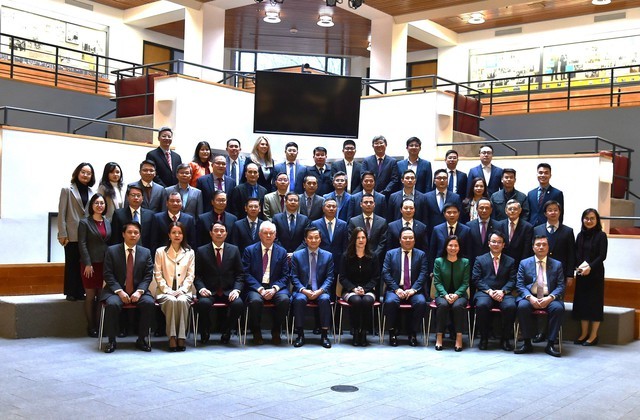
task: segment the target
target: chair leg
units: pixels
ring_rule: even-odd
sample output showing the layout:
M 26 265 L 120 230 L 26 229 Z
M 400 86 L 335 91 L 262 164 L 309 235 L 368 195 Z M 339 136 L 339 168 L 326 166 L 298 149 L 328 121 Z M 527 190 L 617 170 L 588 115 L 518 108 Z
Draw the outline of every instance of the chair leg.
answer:
M 468 331 L 469 347 L 471 348 L 473 347 L 473 343 L 471 325 L 471 321 L 470 312 L 468 309 L 467 313 L 468 323 Z M 475 329 L 475 324 L 474 327 Z
M 337 342 L 340 343 L 341 343 L 342 333 L 342 324 L 343 308 L 341 305 L 339 308 L 339 320 L 338 333 Z
M 101 306 L 101 311 L 99 328 L 99 332 L 98 349 L 102 351 L 102 347 L 103 331 L 104 325 L 105 307 L 103 303 Z
M 426 325 L 425 326 L 426 319 L 427 318 L 423 317 L 422 322 L 422 323 L 423 343 L 425 347 L 427 346 L 427 342 Z
M 477 318 L 477 312 L 474 311 L 473 330 L 472 328 L 471 338 L 471 342 L 470 347 L 472 348 L 474 344 L 475 338 L 475 334 Z
M 427 334 L 426 345 L 428 348 L 430 336 L 430 330 L 432 319 L 432 313 L 433 311 L 430 307 L 429 310 L 429 315 L 427 329 Z
M 380 344 L 384 344 L 384 333 L 386 325 L 386 316 L 383 315 L 382 322 L 382 327 L 380 331 L 379 338 L 379 342 Z
M 244 345 L 246 345 L 247 333 L 248 322 L 249 316 L 249 307 L 247 306 L 245 314 L 244 331 L 244 342 L 243 340 Z M 240 334 L 242 334 L 241 332 Z
M 289 335 L 288 324 L 287 327 L 287 343 L 291 345 L 293 344 L 293 338 L 295 322 L 295 315 L 293 315 L 292 320 L 291 331 L 291 335 Z M 288 323 L 288 318 L 287 321 Z

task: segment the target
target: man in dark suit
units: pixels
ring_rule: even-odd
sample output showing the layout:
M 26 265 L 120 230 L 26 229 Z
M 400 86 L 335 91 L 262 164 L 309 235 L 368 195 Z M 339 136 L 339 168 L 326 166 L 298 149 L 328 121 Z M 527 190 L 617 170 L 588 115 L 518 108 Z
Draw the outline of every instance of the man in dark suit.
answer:
M 551 201 L 556 201 L 562 210 L 564 209 L 564 199 L 563 192 L 550 185 L 551 171 L 551 166 L 546 163 L 540 163 L 537 168 L 537 178 L 539 183 L 538 187 L 530 191 L 527 196 L 530 210 L 530 215 L 528 220 L 531 225 L 535 227 L 546 222 L 546 218 L 544 212 L 546 202 Z M 559 219 L 561 223 L 564 217 L 562 212 Z
M 171 127 L 161 127 L 158 134 L 159 147 L 147 153 L 146 160 L 155 162 L 156 174 L 154 181 L 164 187 L 175 185 L 178 181 L 176 177 L 176 169 L 182 162 L 180 155 L 170 149 L 173 137 L 173 133 Z
M 266 220 L 271 221 L 276 214 L 281 213 L 285 210 L 285 197 L 289 189 L 289 178 L 287 174 L 283 172 L 279 172 L 274 175 L 275 182 L 274 184 L 276 190 L 265 195 L 263 205 L 263 213 Z
M 236 216 L 226 211 L 227 203 L 227 194 L 221 190 L 217 190 L 213 194 L 211 201 L 212 210 L 202 214 L 198 218 L 196 225 L 198 246 L 202 246 L 211 242 L 210 233 L 210 229 L 214 222 L 219 222 L 225 225 L 226 229 L 227 238 L 231 239 L 233 236 L 233 231 L 235 223 L 237 220 Z
M 446 152 L 445 156 L 445 160 L 447 168 L 448 184 L 447 189 L 452 192 L 464 196 L 467 190 L 467 182 L 468 178 L 466 173 L 457 169 L 458 159 L 458 151 L 451 149 Z
M 259 237 L 258 232 L 262 221 L 259 217 L 260 211 L 260 201 L 256 198 L 248 198 L 245 207 L 246 216 L 239 219 L 234 223 L 232 234 L 232 236 L 229 242 L 235 245 L 241 250 L 243 250 L 250 245 L 259 242 Z
M 300 347 L 305 344 L 304 331 L 304 322 L 305 308 L 308 302 L 314 302 L 318 305 L 321 333 L 321 345 L 325 348 L 331 348 L 331 344 L 328 338 L 328 331 L 331 324 L 332 315 L 331 306 L 331 293 L 334 281 L 334 265 L 332 256 L 330 252 L 320 249 L 321 237 L 318 227 L 310 226 L 304 232 L 306 247 L 294 252 L 291 258 L 291 275 L 293 287 L 292 308 L 297 336 L 294 343 L 294 347 Z
M 244 173 L 245 157 L 240 155 L 241 147 L 241 142 L 237 139 L 233 138 L 226 141 L 226 151 L 227 153 L 225 175 L 234 180 L 236 185 L 239 185 L 242 177 Z
M 305 231 L 311 221 L 304 215 L 298 212 L 299 204 L 299 196 L 294 192 L 288 192 L 285 197 L 285 203 L 286 211 L 278 214 L 274 217 L 273 222 L 276 227 L 278 245 L 282 246 L 290 256 L 304 241 Z
M 300 213 L 306 216 L 311 220 L 319 219 L 322 215 L 322 206 L 323 198 L 318 192 L 318 181 L 315 175 L 308 174 L 304 179 L 304 193 L 299 195 L 299 209 Z
M 362 227 L 367 235 L 368 241 L 372 253 L 382 262 L 386 248 L 387 225 L 387 221 L 383 218 L 374 213 L 375 203 L 373 196 L 369 194 L 365 194 L 361 199 L 361 204 L 362 213 L 358 216 L 351 218 L 348 224 L 349 238 L 355 227 Z
M 472 192 L 472 187 L 471 182 L 475 177 L 484 179 L 487 185 L 487 194 L 490 196 L 501 188 L 502 169 L 492 164 L 493 152 L 493 146 L 486 144 L 481 147 L 479 152 L 481 164 L 475 167 L 471 168 L 468 174 L 468 178 L 469 182 L 467 187 L 466 196 L 470 196 Z
M 286 250 L 275 243 L 276 235 L 276 229 L 273 223 L 266 221 L 260 227 L 259 236 L 261 241 L 248 247 L 244 251 L 242 259 L 243 269 L 246 275 L 247 302 L 254 344 L 259 345 L 263 343 L 260 327 L 264 302 L 272 302 L 275 306 L 275 312 L 272 327 L 272 340 L 274 344 L 281 344 L 281 327 L 289 310 L 289 295 L 290 269 Z
M 489 252 L 489 238 L 490 234 L 494 229 L 494 222 L 491 218 L 492 208 L 490 200 L 486 198 L 481 198 L 478 202 L 476 207 L 478 214 L 478 218 L 466 223 L 470 230 L 467 245 L 467 253 L 466 255 L 470 262 L 472 268 L 476 257 Z
M 459 195 L 451 192 L 447 189 L 448 181 L 447 175 L 445 169 L 439 169 L 434 172 L 435 189 L 425 194 L 426 212 L 428 218 L 427 222 L 423 222 L 427 225 L 429 237 L 435 226 L 445 222 L 444 213 L 444 205 L 448 203 L 456 205 L 459 210 L 461 207 L 461 201 Z
M 140 165 L 140 171 L 141 179 L 128 185 L 135 186 L 143 191 L 143 198 L 142 207 L 150 210 L 155 213 L 161 211 L 162 209 L 164 194 L 164 188 L 157 183 L 153 182 L 156 173 L 155 164 L 153 161 L 145 160 Z
M 477 290 L 474 296 L 474 302 L 479 330 L 481 335 L 479 347 L 480 350 L 487 350 L 490 327 L 490 312 L 492 308 L 500 308 L 502 321 L 502 330 L 500 346 L 504 351 L 514 351 L 513 347 L 509 340 L 515 318 L 516 308 L 515 297 L 511 294 L 515 287 L 517 268 L 514 260 L 503 252 L 505 245 L 505 236 L 500 232 L 491 232 L 489 243 L 490 251 L 477 257 L 473 266 L 471 282 Z
M 372 195 L 374 197 L 375 205 L 375 213 L 381 217 L 386 217 L 387 213 L 386 211 L 387 203 L 386 197 L 382 194 L 376 191 L 375 192 L 376 178 L 374 173 L 370 171 L 361 172 L 361 184 L 362 190 L 351 195 L 347 216 L 349 220 L 354 217 L 360 215 L 362 212 L 361 203 L 363 195 L 368 194 Z
M 105 350 L 106 354 L 116 351 L 116 335 L 119 328 L 119 315 L 124 304 L 135 304 L 139 312 L 138 338 L 136 342 L 136 348 L 146 352 L 152 351 L 150 345 L 146 338 L 151 328 L 155 313 L 155 307 L 154 300 L 148 289 L 153 276 L 153 261 L 149 249 L 137 245 L 140 237 L 140 224 L 136 222 L 129 222 L 123 226 L 122 235 L 125 243 L 110 246 L 105 253 L 104 268 L 104 274 L 105 286 L 102 291 L 100 299 L 105 304 L 104 327 L 105 335 L 109 338 Z
M 387 140 L 384 136 L 378 135 L 373 138 L 372 142 L 372 146 L 374 150 L 374 154 L 365 158 L 362 163 L 362 172 L 370 171 L 376 174 L 376 185 L 375 190 L 381 193 L 387 198 L 394 192 L 400 189 L 400 178 L 397 163 L 395 159 L 386 155 Z
M 521 213 L 521 208 L 520 204 L 517 200 L 513 199 L 507 202 L 506 211 L 508 219 L 495 223 L 496 230 L 501 231 L 506 239 L 506 246 L 503 253 L 513 258 L 517 267 L 522 259 L 526 258 L 532 255 L 532 250 L 531 246 L 533 235 L 533 226 L 524 219 L 520 217 Z
M 197 244 L 196 238 L 195 219 L 190 215 L 181 211 L 182 207 L 181 195 L 177 192 L 171 192 L 167 198 L 166 206 L 167 211 L 154 214 L 152 221 L 151 238 L 151 242 L 153 253 L 159 247 L 166 246 L 169 240 L 168 236 L 170 223 L 177 221 L 184 225 L 187 235 L 186 239 L 189 245 L 193 244 Z
M 315 176 L 317 183 L 317 195 L 322 196 L 332 191 L 332 186 L 330 168 L 326 164 L 327 152 L 326 148 L 320 146 L 313 149 L 313 157 L 315 164 L 312 166 L 308 166 L 305 174 Z
M 274 166 L 273 171 L 274 175 L 281 173 L 287 174 L 288 178 L 288 191 L 294 191 L 300 195 L 303 191 L 303 183 L 307 170 L 306 166 L 299 164 L 297 160 L 298 150 L 298 145 L 294 142 L 288 142 L 285 146 L 285 162 L 279 163 Z M 277 189 L 276 178 L 272 177 L 274 180 L 274 188 Z
M 382 273 L 382 278 L 387 287 L 384 300 L 384 313 L 390 327 L 390 346 L 398 346 L 397 335 L 397 319 L 400 303 L 410 303 L 412 315 L 408 333 L 410 346 L 417 346 L 416 334 L 420 327 L 425 315 L 427 306 L 424 291 L 428 275 L 427 270 L 428 266 L 426 254 L 420 250 L 415 249 L 415 234 L 410 228 L 403 228 L 400 237 L 400 248 L 391 249 L 385 256 Z
M 549 257 L 553 258 L 561 263 L 565 274 L 565 284 L 570 284 L 573 279 L 576 266 L 575 259 L 575 238 L 573 229 L 561 223 L 560 218 L 562 211 L 560 203 L 553 201 L 547 201 L 544 206 L 544 214 L 546 218 L 546 223 L 534 227 L 533 233 L 534 237 L 544 235 L 548 237 L 548 251 Z
M 236 182 L 229 176 L 225 175 L 226 169 L 226 161 L 225 157 L 221 155 L 218 155 L 213 158 L 213 169 L 212 173 L 199 177 L 196 182 L 197 188 L 202 191 L 203 211 L 211 211 L 212 207 L 211 203 L 214 192 L 220 190 L 229 195 L 236 186 Z
M 332 174 L 332 180 L 334 188 L 334 191 L 323 196 L 324 199 L 335 199 L 337 206 L 337 217 L 341 220 L 345 221 L 345 224 L 348 220 L 348 216 L 349 204 L 351 196 L 346 190 L 347 182 L 347 175 L 343 172 L 339 171 Z
M 411 199 L 415 204 L 415 218 L 425 224 L 429 221 L 424 211 L 426 208 L 426 198 L 424 194 L 417 190 L 416 185 L 416 175 L 410 168 L 402 173 L 402 182 L 403 188 L 399 191 L 392 193 L 387 204 L 387 213 L 386 218 L 389 222 L 397 220 L 401 218 L 401 210 L 404 200 Z
M 331 166 L 331 175 L 334 180 L 336 172 L 344 172 L 346 175 L 346 182 L 345 189 L 347 193 L 352 194 L 356 192 L 360 189 L 361 175 L 361 163 L 355 161 L 356 145 L 354 140 L 344 140 L 342 151 L 343 153 L 344 159 L 333 162 Z
M 215 222 L 211 227 L 210 233 L 211 243 L 200 246 L 197 250 L 195 261 L 195 277 L 194 284 L 199 298 L 196 306 L 199 316 L 199 326 L 202 344 L 206 344 L 210 337 L 210 315 L 213 303 L 223 303 L 228 305 L 228 314 L 222 328 L 221 344 L 229 344 L 231 327 L 236 325 L 244 307 L 240 294 L 244 288 L 244 275 L 240 252 L 236 246 L 225 242 L 227 235 L 227 228 L 220 222 Z
M 191 167 L 186 163 L 182 163 L 177 169 L 178 184 L 174 185 L 165 188 L 164 195 L 163 211 L 166 211 L 166 200 L 171 192 L 177 192 L 181 195 L 183 206 L 182 211 L 192 216 L 197 220 L 198 216 L 203 213 L 203 199 L 201 191 L 197 188 L 191 187 L 189 183 L 191 179 Z
M 421 140 L 416 137 L 410 137 L 406 142 L 406 147 L 408 154 L 408 158 L 397 162 L 399 174 L 403 174 L 408 170 L 412 170 L 415 174 L 416 178 L 415 189 L 422 193 L 425 193 L 433 189 L 432 178 L 432 168 L 431 163 L 427 160 L 420 158 L 419 154 L 421 150 Z
M 503 170 L 502 181 L 502 189 L 494 193 L 489 197 L 493 208 L 492 217 L 495 221 L 501 221 L 507 219 L 506 206 L 508 201 L 513 199 L 520 203 L 521 207 L 521 216 L 524 220 L 528 220 L 530 211 L 527 195 L 515 189 L 516 175 L 516 170 L 511 168 L 506 168 Z
M 239 220 L 246 216 L 245 207 L 248 198 L 257 198 L 262 203 L 267 191 L 264 187 L 258 184 L 259 173 L 258 166 L 253 163 L 249 163 L 246 167 L 245 175 L 246 177 L 246 182 L 242 183 L 232 190 L 229 197 L 229 200 L 232 205 L 232 209 L 231 211 Z
M 143 191 L 139 186 L 131 184 L 127 188 L 127 205 L 123 208 L 115 210 L 112 219 L 112 230 L 113 234 L 111 235 L 110 244 L 118 244 L 123 242 L 123 237 L 121 233 L 124 226 L 131 221 L 135 221 L 139 222 L 141 226 L 140 239 L 140 244 L 146 248 L 150 248 L 152 223 L 154 212 L 148 209 L 141 207 L 143 200 Z
M 467 248 L 468 246 L 470 231 L 469 227 L 459 222 L 459 217 L 460 213 L 459 208 L 456 204 L 450 203 L 446 203 L 443 211 L 445 222 L 434 227 L 430 236 L 429 255 L 429 273 L 433 273 L 433 266 L 435 259 L 443 255 L 445 241 L 448 236 L 455 235 L 458 237 L 458 242 L 460 247 L 459 256 L 467 258 L 468 252 Z M 427 290 L 430 290 L 431 284 L 429 281 Z
M 415 204 L 413 200 L 407 198 L 402 203 L 401 214 L 401 218 L 390 223 L 389 222 L 387 233 L 387 244 L 393 244 L 398 243 L 402 229 L 405 227 L 409 227 L 414 231 L 415 241 L 415 247 L 427 253 L 429 242 L 429 238 L 427 234 L 427 227 L 421 222 L 414 218 L 416 212 L 415 208 Z
M 518 291 L 517 312 L 518 320 L 522 328 L 523 345 L 515 350 L 516 354 L 532 353 L 533 348 L 531 339 L 535 331 L 535 324 L 532 319 L 532 311 L 543 309 L 547 311 L 549 336 L 545 351 L 549 355 L 560 358 L 560 352 L 553 347 L 562 323 L 564 312 L 564 306 L 563 297 L 565 289 L 565 276 L 561 262 L 549 257 L 549 243 L 546 235 L 535 235 L 533 246 L 534 256 L 525 259 L 519 264 L 516 287 Z
M 323 204 L 323 209 L 324 217 L 311 222 L 311 226 L 318 228 L 321 238 L 320 248 L 326 250 L 332 254 L 334 265 L 334 276 L 337 278 L 341 268 L 342 256 L 346 249 L 348 241 L 348 228 L 347 223 L 341 220 L 336 217 L 337 209 L 337 204 L 335 199 L 331 198 L 326 198 Z M 334 295 L 333 289 L 330 295 Z

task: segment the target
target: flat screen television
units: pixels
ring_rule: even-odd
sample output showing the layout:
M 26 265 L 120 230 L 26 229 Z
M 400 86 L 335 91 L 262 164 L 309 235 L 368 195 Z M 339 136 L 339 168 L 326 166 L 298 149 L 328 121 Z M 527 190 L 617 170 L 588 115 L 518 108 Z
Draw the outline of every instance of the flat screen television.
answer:
M 349 138 L 357 138 L 359 129 L 361 86 L 361 78 L 307 73 L 291 73 L 271 71 L 257 71 L 255 81 L 254 124 L 254 132 L 259 133 L 318 136 Z

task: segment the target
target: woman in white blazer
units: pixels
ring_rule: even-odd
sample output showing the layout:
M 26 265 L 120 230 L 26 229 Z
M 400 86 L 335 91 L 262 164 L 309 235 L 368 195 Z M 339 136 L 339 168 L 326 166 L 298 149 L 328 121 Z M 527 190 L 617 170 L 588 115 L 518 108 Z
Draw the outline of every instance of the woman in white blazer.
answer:
M 195 269 L 195 253 L 187 243 L 185 227 L 181 222 L 171 222 L 169 229 L 169 242 L 167 246 L 158 248 L 155 255 L 154 276 L 156 284 L 156 298 L 166 319 L 166 334 L 169 338 L 169 352 L 186 351 L 185 342 L 188 326 L 189 308 L 192 301 L 193 292 L 193 284 Z
M 88 216 L 89 202 L 94 193 L 91 188 L 95 183 L 95 174 L 92 165 L 86 162 L 82 162 L 74 170 L 69 187 L 62 188 L 59 201 L 57 225 L 58 225 L 58 241 L 64 247 L 65 257 L 64 292 L 68 301 L 83 300 L 85 296 L 80 271 L 80 256 L 78 242 L 78 228 L 80 220 Z

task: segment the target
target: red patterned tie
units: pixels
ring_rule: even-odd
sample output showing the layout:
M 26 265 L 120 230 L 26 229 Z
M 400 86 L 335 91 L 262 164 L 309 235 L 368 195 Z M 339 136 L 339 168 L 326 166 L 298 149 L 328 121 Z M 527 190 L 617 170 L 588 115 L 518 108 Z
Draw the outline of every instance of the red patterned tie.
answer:
M 269 249 L 267 248 L 264 253 L 263 255 L 262 262 L 262 270 L 263 274 L 265 273 L 268 265 L 269 260 L 269 256 L 268 255 Z
M 134 267 L 133 248 L 128 248 L 128 255 L 126 263 L 126 269 L 125 292 L 130 296 L 134 291 L 134 283 L 133 281 Z
M 410 272 L 409 265 L 409 251 L 404 251 L 404 270 L 403 281 L 404 289 L 407 290 L 411 288 Z

